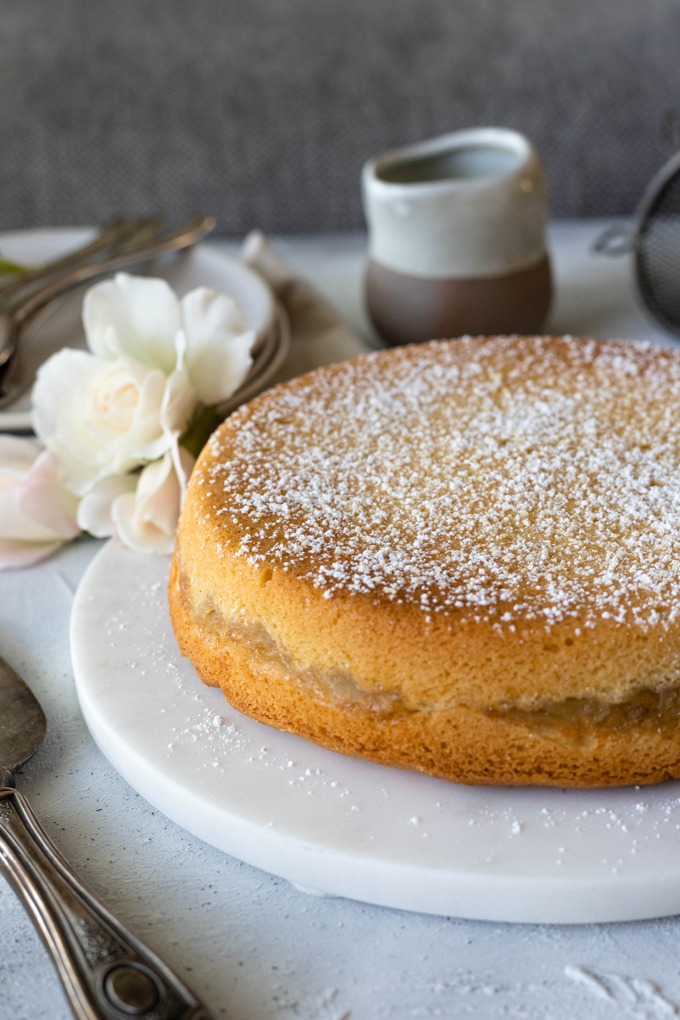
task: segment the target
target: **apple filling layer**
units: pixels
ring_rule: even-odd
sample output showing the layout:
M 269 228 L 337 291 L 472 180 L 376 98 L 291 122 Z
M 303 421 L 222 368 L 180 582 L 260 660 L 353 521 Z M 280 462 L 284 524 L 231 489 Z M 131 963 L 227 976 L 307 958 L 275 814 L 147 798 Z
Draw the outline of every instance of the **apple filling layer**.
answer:
M 221 641 L 225 640 L 247 650 L 249 660 L 255 670 L 272 671 L 312 691 L 317 699 L 326 703 L 350 707 L 355 704 L 386 715 L 407 711 L 400 695 L 377 688 L 367 689 L 358 684 L 349 671 L 338 669 L 329 670 L 311 666 L 301 666 L 269 633 L 261 624 L 243 623 L 225 619 L 217 609 L 212 609 L 201 620 L 202 625 L 220 636 Z
M 633 730 L 637 728 L 671 729 L 680 726 L 680 688 L 668 684 L 655 689 L 643 687 L 624 701 L 609 702 L 594 698 L 570 698 L 541 705 L 534 709 L 521 709 L 509 704 L 486 709 L 485 715 L 521 725 L 534 732 L 560 739 L 580 740 L 595 730 Z M 229 641 L 247 648 L 249 659 L 261 669 L 271 669 L 312 690 L 317 698 L 327 703 L 350 707 L 354 704 L 387 715 L 418 711 L 406 705 L 399 693 L 385 691 L 375 687 L 367 689 L 358 684 L 349 671 L 302 666 L 275 640 L 261 624 L 243 623 L 225 619 L 218 610 L 211 609 L 203 619 L 202 623 Z M 438 706 L 431 704 L 420 707 L 421 711 L 437 711 Z
M 622 702 L 607 702 L 594 698 L 568 698 L 561 701 L 545 704 L 534 710 L 521 710 L 511 706 L 487 710 L 490 717 L 502 717 L 545 735 L 553 734 L 562 737 L 570 733 L 577 739 L 594 730 L 627 730 L 633 732 L 638 728 L 662 730 L 676 729 L 680 723 L 680 688 L 666 686 L 658 689 L 646 688 L 641 689 Z

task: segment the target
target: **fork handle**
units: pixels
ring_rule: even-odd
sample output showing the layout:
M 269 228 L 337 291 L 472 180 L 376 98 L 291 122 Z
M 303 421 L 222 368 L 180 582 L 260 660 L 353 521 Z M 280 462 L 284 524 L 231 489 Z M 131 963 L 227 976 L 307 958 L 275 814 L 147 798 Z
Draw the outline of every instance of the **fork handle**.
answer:
M 74 1015 L 79 1020 L 211 1020 L 211 1015 L 179 977 L 121 923 L 98 898 L 80 881 L 49 839 L 37 820 L 25 796 L 13 788 L 11 773 L 0 773 L 0 867 L 22 900 L 52 957 Z
M 22 332 L 37 314 L 41 312 L 53 301 L 80 285 L 118 270 L 149 261 L 162 255 L 178 252 L 191 247 L 214 228 L 215 222 L 210 215 L 196 218 L 170 234 L 151 240 L 144 238 L 99 260 L 76 266 L 55 277 L 32 293 L 17 307 L 10 314 L 0 311 L 0 405 L 7 403 L 17 395 L 10 386 Z
M 23 324 L 55 299 L 77 286 L 120 269 L 149 261 L 162 255 L 178 252 L 192 246 L 213 229 L 216 223 L 210 215 L 195 218 L 176 230 L 161 237 L 145 237 L 141 235 L 128 244 L 98 260 L 69 268 L 64 273 L 49 281 L 28 297 L 12 314 L 17 323 Z
M 12 299 L 28 286 L 39 284 L 42 279 L 46 279 L 55 274 L 69 269 L 110 248 L 121 244 L 137 230 L 137 221 L 129 217 L 120 217 L 107 225 L 93 238 L 75 250 L 69 250 L 66 254 L 44 263 L 37 267 L 24 270 L 10 279 L 0 281 L 0 303 L 3 307 L 11 303 Z

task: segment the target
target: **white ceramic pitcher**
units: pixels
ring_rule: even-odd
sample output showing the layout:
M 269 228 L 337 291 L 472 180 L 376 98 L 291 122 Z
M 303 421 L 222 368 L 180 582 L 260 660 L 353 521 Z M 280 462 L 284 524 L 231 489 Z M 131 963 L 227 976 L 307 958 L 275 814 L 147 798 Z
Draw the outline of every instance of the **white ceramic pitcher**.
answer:
M 499 128 L 476 128 L 449 134 L 389 152 L 369 161 L 363 168 L 362 181 L 364 208 L 369 231 L 369 248 L 365 279 L 366 308 L 375 327 L 386 342 L 396 344 L 467 334 L 536 333 L 545 322 L 552 296 L 551 268 L 545 238 L 547 207 L 545 183 L 539 159 L 528 139 L 516 132 Z

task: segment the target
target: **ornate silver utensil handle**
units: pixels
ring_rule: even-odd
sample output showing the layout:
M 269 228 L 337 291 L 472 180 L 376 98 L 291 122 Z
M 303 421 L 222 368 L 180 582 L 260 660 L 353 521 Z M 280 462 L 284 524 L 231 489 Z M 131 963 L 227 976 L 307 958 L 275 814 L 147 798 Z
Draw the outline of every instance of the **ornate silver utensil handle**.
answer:
M 38 931 L 52 956 L 74 1015 L 80 1020 L 130 1020 L 135 1017 L 150 1020 L 211 1020 L 211 1015 L 179 977 L 121 923 L 76 876 L 42 829 L 23 794 L 13 788 L 13 774 L 0 770 L 0 867 L 23 901 Z

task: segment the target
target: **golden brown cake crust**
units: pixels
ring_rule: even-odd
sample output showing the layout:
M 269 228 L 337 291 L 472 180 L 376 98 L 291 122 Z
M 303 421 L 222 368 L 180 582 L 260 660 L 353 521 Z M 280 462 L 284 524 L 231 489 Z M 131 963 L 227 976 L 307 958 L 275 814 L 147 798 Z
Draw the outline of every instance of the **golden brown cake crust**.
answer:
M 238 710 L 348 754 L 464 782 L 587 786 L 654 782 L 680 774 L 680 433 L 673 423 L 680 396 L 680 357 L 671 351 L 625 343 L 541 337 L 499 337 L 441 341 L 382 352 L 319 370 L 265 393 L 226 421 L 205 447 L 190 482 L 173 560 L 169 602 L 178 643 L 205 682 L 219 686 Z

